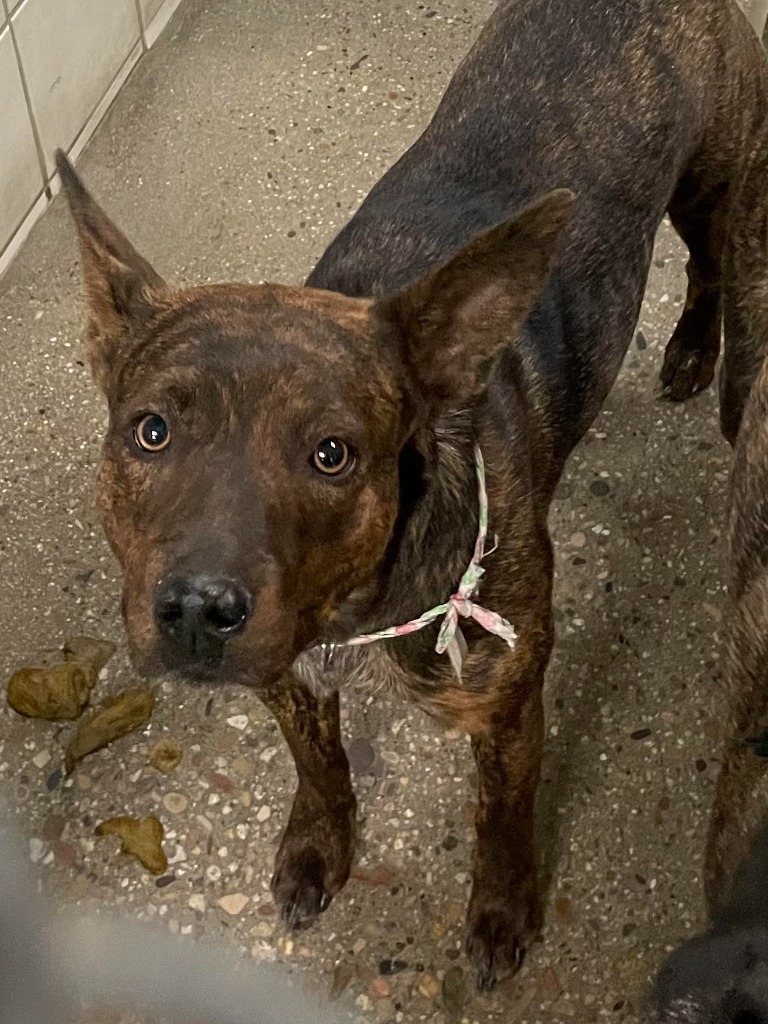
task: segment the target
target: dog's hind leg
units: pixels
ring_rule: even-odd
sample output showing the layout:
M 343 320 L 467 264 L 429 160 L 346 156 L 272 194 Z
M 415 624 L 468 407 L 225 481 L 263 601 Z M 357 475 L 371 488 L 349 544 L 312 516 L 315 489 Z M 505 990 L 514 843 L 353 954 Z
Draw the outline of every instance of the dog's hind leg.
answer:
M 687 268 L 688 285 L 684 311 L 666 348 L 661 375 L 661 383 L 667 396 L 674 401 L 684 401 L 707 387 L 712 381 L 720 349 L 722 320 L 722 298 L 721 289 L 723 248 L 727 223 L 728 183 L 722 183 L 702 193 L 693 174 L 688 172 L 681 180 L 669 206 L 669 214 L 673 225 L 689 250 Z
M 283 919 L 289 927 L 299 929 L 309 926 L 328 905 L 348 879 L 354 850 L 356 802 L 352 789 L 348 762 L 341 741 L 338 692 L 319 697 L 292 676 L 261 698 L 276 718 L 294 759 L 298 777 L 298 786 L 288 823 L 276 856 L 272 887 L 273 897 Z
M 768 640 L 765 634 L 765 626 L 768 615 L 768 574 L 761 568 L 758 576 L 740 598 L 731 616 L 723 675 L 728 699 L 728 732 L 713 803 L 706 846 L 704 872 L 705 890 L 710 910 L 715 913 L 728 899 L 734 872 L 748 850 L 750 839 L 768 812 L 768 689 L 766 685 L 766 669 L 768 665 Z M 752 515 L 759 516 L 756 508 Z
M 735 447 L 731 473 L 731 492 L 728 531 L 729 561 L 729 588 L 733 604 L 727 623 L 722 672 L 723 709 L 718 708 L 718 721 L 725 717 L 726 735 L 721 769 L 716 788 L 705 858 L 705 886 L 711 909 L 726 901 L 733 872 L 746 853 L 749 839 L 768 812 L 768 519 L 768 362 L 752 384 Z
M 724 356 L 719 373 L 720 422 L 723 434 L 731 444 L 735 443 L 745 406 L 753 384 L 768 353 L 768 124 L 766 125 L 751 157 L 735 202 L 726 245 L 724 267 Z

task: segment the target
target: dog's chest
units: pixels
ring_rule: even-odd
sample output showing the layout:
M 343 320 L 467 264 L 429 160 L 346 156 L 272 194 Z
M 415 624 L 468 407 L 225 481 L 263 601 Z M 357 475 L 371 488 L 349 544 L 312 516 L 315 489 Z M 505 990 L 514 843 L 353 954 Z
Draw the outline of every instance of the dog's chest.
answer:
M 356 647 L 336 647 L 329 656 L 322 648 L 315 648 L 301 655 L 293 665 L 294 675 L 317 696 L 325 696 L 340 689 L 353 687 L 367 692 L 394 696 L 413 701 L 418 701 L 419 696 L 434 690 L 439 683 L 405 667 L 390 655 L 385 642 Z

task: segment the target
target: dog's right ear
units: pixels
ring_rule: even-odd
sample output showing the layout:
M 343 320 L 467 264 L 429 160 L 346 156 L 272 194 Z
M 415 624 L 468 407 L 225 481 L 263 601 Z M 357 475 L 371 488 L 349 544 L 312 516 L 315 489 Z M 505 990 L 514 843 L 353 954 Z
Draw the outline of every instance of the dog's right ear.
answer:
M 394 330 L 399 337 L 405 362 L 428 407 L 439 409 L 467 407 L 485 388 L 493 365 L 503 348 L 515 342 L 525 321 L 543 291 L 561 232 L 571 218 L 575 195 L 569 190 L 559 189 L 542 196 L 511 219 L 481 234 L 450 258 L 401 291 L 374 304 L 374 315 L 380 324 Z
M 56 165 L 78 234 L 83 274 L 88 323 L 86 351 L 91 370 L 97 383 L 105 391 L 110 370 L 123 353 L 127 340 L 152 318 L 163 305 L 168 290 L 163 280 L 103 212 L 87 190 L 63 151 L 58 150 L 55 157 Z

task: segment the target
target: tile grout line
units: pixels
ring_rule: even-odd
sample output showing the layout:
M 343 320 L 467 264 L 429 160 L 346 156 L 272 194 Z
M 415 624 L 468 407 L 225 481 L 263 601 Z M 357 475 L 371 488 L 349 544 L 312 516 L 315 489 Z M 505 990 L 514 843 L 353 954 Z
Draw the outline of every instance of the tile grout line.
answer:
M 7 0 L 2 0 L 6 14 L 8 28 L 17 63 L 18 70 L 36 150 L 42 181 L 42 191 L 50 201 L 51 191 L 48 183 L 47 166 L 41 139 L 31 100 L 31 96 L 23 66 L 20 49 L 17 41 L 13 19 L 10 14 Z
M 10 251 L 18 234 L 23 230 L 26 222 L 33 214 L 38 204 L 44 199 L 47 206 L 48 198 L 45 192 L 41 191 L 33 201 L 19 223 L 17 227 L 5 242 L 0 243 L 0 277 L 4 271 L 3 262 L 6 252 Z
M 148 52 L 149 48 L 146 35 L 146 30 L 142 13 L 140 0 L 134 0 L 137 16 L 142 46 L 142 49 L 144 53 Z
M 0 244 L 0 278 L 4 275 L 34 226 L 42 217 L 51 201 L 58 191 L 58 177 L 55 171 L 48 177 L 46 158 L 21 57 L 21 53 L 15 32 L 9 5 L 14 0 L 0 0 L 0 12 L 5 14 L 9 35 L 13 48 L 41 175 L 41 189 L 19 226 L 10 237 Z M 153 38 L 150 44 L 141 9 L 140 0 L 135 0 L 139 37 L 132 53 L 128 54 L 107 91 L 86 120 L 70 146 L 69 151 L 85 146 L 95 132 L 132 73 L 166 28 L 172 16 L 181 5 L 184 0 L 163 0 L 149 27 L 153 29 Z M 120 84 L 94 124 L 90 124 L 111 89 L 122 78 Z M 24 5 L 24 0 L 14 8 L 13 18 Z M 138 54 L 135 59 L 131 60 L 137 46 Z
M 103 97 L 92 111 L 67 150 L 72 159 L 75 151 L 81 152 L 95 133 L 133 71 L 145 55 L 140 40 L 137 40 L 131 52 L 127 56 Z M 45 184 L 43 189 L 36 197 L 18 226 L 8 239 L 0 243 L 0 279 L 13 261 L 7 261 L 6 254 L 12 250 L 17 255 L 23 241 L 17 245 L 16 240 L 21 233 L 25 240 L 31 229 L 43 215 L 47 207 L 58 191 L 58 174 L 55 170 L 49 179 L 44 179 Z M 98 120 L 91 124 L 101 105 L 118 82 L 120 82 L 114 94 L 104 108 Z M 5 9 L 5 0 L 0 0 L 0 9 Z M 41 201 L 45 204 L 41 209 L 37 210 Z M 27 223 L 30 217 L 34 218 L 31 223 Z
M 66 148 L 67 153 L 72 153 L 80 145 L 81 150 L 85 147 L 101 124 L 130 76 L 141 60 L 145 52 L 141 40 L 137 40 L 123 62 L 104 93 L 88 115 L 75 137 Z M 94 117 L 105 102 L 118 81 L 120 83 L 114 93 L 109 99 L 96 123 L 91 123 Z M 136 56 L 137 46 L 140 50 Z M 52 177 L 57 176 L 55 171 Z

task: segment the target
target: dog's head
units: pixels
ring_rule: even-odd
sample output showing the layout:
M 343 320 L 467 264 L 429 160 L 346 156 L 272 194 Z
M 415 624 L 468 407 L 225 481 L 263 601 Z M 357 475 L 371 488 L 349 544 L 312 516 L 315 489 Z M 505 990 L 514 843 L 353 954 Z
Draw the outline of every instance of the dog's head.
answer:
M 87 308 L 87 358 L 110 409 L 99 480 L 99 502 L 105 530 L 124 572 L 123 612 L 137 665 L 148 673 L 169 666 L 190 675 L 266 684 L 281 675 L 302 651 L 325 637 L 350 597 L 375 591 L 399 512 L 401 456 L 416 433 L 450 409 L 470 405 L 482 391 L 498 352 L 515 337 L 542 289 L 559 232 L 569 216 L 572 194 L 554 192 L 510 222 L 490 232 L 406 291 L 374 302 L 306 288 L 230 284 L 179 290 L 168 286 L 101 211 L 61 154 L 57 164 L 79 235 Z

